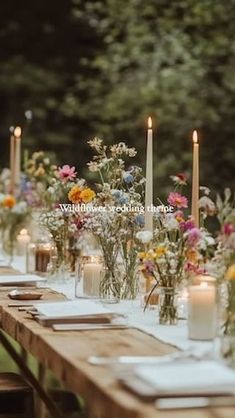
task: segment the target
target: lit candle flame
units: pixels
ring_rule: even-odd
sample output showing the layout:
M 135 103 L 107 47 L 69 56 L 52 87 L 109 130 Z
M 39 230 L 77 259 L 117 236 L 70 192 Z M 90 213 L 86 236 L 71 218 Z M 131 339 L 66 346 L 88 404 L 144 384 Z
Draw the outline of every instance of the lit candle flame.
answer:
M 192 136 L 194 144 L 195 143 L 199 142 L 198 141 L 198 135 L 196 130 L 193 131 L 193 136 Z
M 20 235 L 27 235 L 28 233 L 27 229 L 23 228 L 22 230 L 21 228 Z
M 20 138 L 21 136 L 21 132 L 22 132 L 20 127 L 18 125 L 14 130 L 14 135 L 16 138 Z
M 150 117 L 148 117 L 148 129 L 152 129 L 152 118 Z

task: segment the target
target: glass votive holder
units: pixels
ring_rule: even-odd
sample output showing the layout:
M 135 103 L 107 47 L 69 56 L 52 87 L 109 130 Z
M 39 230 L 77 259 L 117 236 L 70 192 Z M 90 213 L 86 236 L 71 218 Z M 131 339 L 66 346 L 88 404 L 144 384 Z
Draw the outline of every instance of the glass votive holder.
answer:
M 177 302 L 177 315 L 178 319 L 187 319 L 188 317 L 188 292 L 187 288 L 183 288 L 179 293 L 178 295 Z
M 92 255 L 87 256 L 82 256 L 78 258 L 76 265 L 75 278 L 75 297 L 81 297 L 83 296 L 91 298 L 98 298 L 100 294 L 100 288 L 101 274 L 103 266 L 103 257 Z
M 27 273 L 33 273 L 41 275 L 46 275 L 47 271 L 47 268 L 51 258 L 53 248 L 51 243 L 49 242 L 37 242 L 35 243 L 31 243 L 28 245 L 26 257 L 26 269 Z

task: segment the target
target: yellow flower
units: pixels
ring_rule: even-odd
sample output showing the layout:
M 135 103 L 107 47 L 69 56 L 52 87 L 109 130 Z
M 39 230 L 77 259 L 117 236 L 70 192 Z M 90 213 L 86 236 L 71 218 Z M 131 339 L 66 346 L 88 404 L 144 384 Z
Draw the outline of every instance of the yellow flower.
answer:
M 138 258 L 142 260 L 142 259 L 146 258 L 146 253 L 144 252 L 139 252 L 138 254 Z
M 81 200 L 81 195 L 82 189 L 78 186 L 76 185 L 72 187 L 68 194 L 68 198 L 72 203 L 76 204 L 80 203 L 82 199 Z
M 176 218 L 177 222 L 179 222 L 179 223 L 184 221 L 183 215 L 182 217 L 180 214 L 177 214 L 175 217 L 175 220 Z
M 40 177 L 44 175 L 45 173 L 45 169 L 41 166 L 39 166 L 35 172 L 35 174 L 34 172 L 35 177 Z
M 16 202 L 15 198 L 13 198 L 15 197 L 11 195 L 7 195 L 2 202 L 2 206 L 6 208 L 11 208 L 15 206 Z
M 160 257 L 166 253 L 167 251 L 166 247 L 162 246 L 159 246 L 159 247 L 155 249 L 155 257 L 159 258 Z
M 234 264 L 228 268 L 226 275 L 226 279 L 229 280 L 235 280 L 235 264 Z
M 86 203 L 90 202 L 95 196 L 95 192 L 89 188 L 85 188 L 87 189 L 82 190 L 80 194 L 80 197 L 83 202 Z

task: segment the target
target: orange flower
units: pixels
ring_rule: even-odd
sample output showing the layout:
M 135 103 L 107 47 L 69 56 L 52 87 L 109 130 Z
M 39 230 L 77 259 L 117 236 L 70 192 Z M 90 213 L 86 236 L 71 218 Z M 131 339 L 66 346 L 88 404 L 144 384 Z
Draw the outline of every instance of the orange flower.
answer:
M 13 198 L 15 197 L 11 195 L 7 195 L 2 202 L 2 206 L 6 208 L 11 208 L 15 206 L 16 202 L 15 198 Z
M 68 194 L 68 197 L 71 202 L 75 204 L 79 204 L 82 201 L 81 196 L 82 189 L 78 186 L 76 185 L 72 187 Z
M 194 249 L 188 249 L 186 252 L 186 254 L 187 260 L 193 263 L 196 263 L 198 260 L 199 256 L 198 252 Z
M 82 190 L 80 194 L 80 197 L 83 202 L 86 203 L 90 202 L 95 196 L 95 192 L 89 188 L 85 188 L 87 189 Z
M 235 280 L 235 264 L 231 265 L 228 269 L 226 273 L 226 279 L 229 280 Z

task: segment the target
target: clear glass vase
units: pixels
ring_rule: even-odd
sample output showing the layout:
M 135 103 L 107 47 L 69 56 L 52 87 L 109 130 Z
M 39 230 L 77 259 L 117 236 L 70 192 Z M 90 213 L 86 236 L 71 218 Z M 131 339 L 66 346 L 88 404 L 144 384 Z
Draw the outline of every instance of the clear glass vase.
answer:
M 101 272 L 100 289 L 100 296 L 105 302 L 110 303 L 117 303 L 120 301 L 121 297 L 121 283 L 120 279 L 121 275 L 120 271 L 116 266 L 113 269 L 106 266 L 104 266 Z
M 163 325 L 176 325 L 178 321 L 177 312 L 177 293 L 175 288 L 173 287 L 162 287 L 160 290 L 159 300 L 158 304 L 159 308 L 159 323 Z
M 47 268 L 47 277 L 49 282 L 62 283 L 67 283 L 68 279 L 72 278 L 71 277 L 71 266 L 68 255 L 68 244 L 66 240 L 64 241 L 55 241 L 54 244 L 54 249 L 53 254 Z
M 14 260 L 15 239 L 15 234 L 11 227 L 3 232 L 2 239 L 2 249 L 8 258 L 8 266 L 12 266 L 12 264 Z

